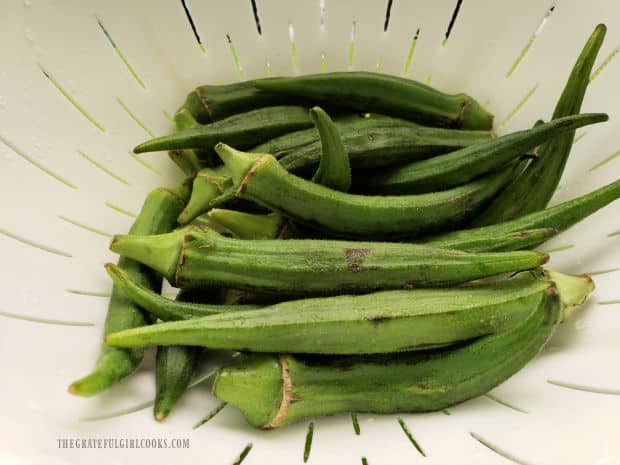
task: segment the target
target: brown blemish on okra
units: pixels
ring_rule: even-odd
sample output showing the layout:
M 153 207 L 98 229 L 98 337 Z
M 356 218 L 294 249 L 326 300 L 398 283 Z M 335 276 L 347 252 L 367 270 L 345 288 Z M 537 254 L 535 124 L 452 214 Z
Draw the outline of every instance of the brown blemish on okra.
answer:
M 284 357 L 280 355 L 279 361 L 282 377 L 282 399 L 278 411 L 272 420 L 263 426 L 264 429 L 271 429 L 280 426 L 287 418 L 290 404 L 295 400 L 293 394 L 293 385 L 288 366 L 288 363 Z
M 369 254 L 371 249 L 346 248 L 345 251 L 345 256 L 348 266 L 349 270 L 354 273 L 360 272 L 363 270 L 362 266 L 364 261 Z
M 392 318 L 385 316 L 374 316 L 376 317 L 371 317 L 367 318 L 367 321 L 374 325 L 378 325 L 385 322 L 390 321 Z
M 464 100 L 460 107 L 459 113 L 456 120 L 455 121 L 455 127 L 461 127 L 462 123 L 464 119 L 466 110 L 470 106 L 471 102 L 471 98 L 466 98 L 468 99 Z
M 225 189 L 223 185 L 220 180 L 205 173 L 198 173 L 196 176 L 206 180 L 215 186 L 221 192 L 219 193 L 223 193 Z
M 255 174 L 259 167 L 271 158 L 271 155 L 266 154 L 260 157 L 251 167 L 245 175 L 240 183 L 238 188 L 236 192 L 236 195 L 243 193 L 246 185 L 250 178 Z
M 198 99 L 204 108 L 207 112 L 211 121 L 214 121 L 213 115 L 206 98 L 202 93 L 200 87 L 197 87 L 194 91 L 194 92 L 198 98 Z

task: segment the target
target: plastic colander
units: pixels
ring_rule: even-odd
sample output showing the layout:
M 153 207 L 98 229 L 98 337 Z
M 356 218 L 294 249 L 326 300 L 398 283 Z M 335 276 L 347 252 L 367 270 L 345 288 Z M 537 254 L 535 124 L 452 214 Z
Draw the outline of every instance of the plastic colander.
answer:
M 548 119 L 578 52 L 597 23 L 606 22 L 609 28 L 584 105 L 584 111 L 608 112 L 611 122 L 578 131 L 575 147 L 553 204 L 580 195 L 620 177 L 620 128 L 618 123 L 620 60 L 614 60 L 620 41 L 620 3 L 616 0 L 563 0 L 554 4 L 537 0 L 435 0 L 344 0 L 152 0 L 148 1 L 2 0 L 0 4 L 0 203 L 0 242 L 3 290 L 0 302 L 0 465 L 183 464 L 335 464 L 464 464 L 611 465 L 620 463 L 620 237 L 620 204 L 611 205 L 543 246 L 553 251 L 551 266 L 568 273 L 591 272 L 598 287 L 586 306 L 558 330 L 548 347 L 523 370 L 489 394 L 441 412 L 427 414 L 357 415 L 357 427 L 349 415 L 319 418 L 272 431 L 254 431 L 230 405 L 196 430 L 191 426 L 219 405 L 205 384 L 188 391 L 166 422 L 154 422 L 150 405 L 154 392 L 152 353 L 134 377 L 93 399 L 72 398 L 65 390 L 70 381 L 90 371 L 98 352 L 111 284 L 102 265 L 117 258 L 107 250 L 110 234 L 127 231 L 149 189 L 178 182 L 183 176 L 163 152 L 134 157 L 129 151 L 136 143 L 172 131 L 170 117 L 195 85 L 253 78 L 352 69 L 401 75 L 427 82 L 446 92 L 466 91 L 495 113 L 498 133 L 530 127 L 538 117 Z M 109 443 L 81 443 L 90 439 L 116 439 L 116 449 Z M 158 439 L 160 448 L 145 447 Z

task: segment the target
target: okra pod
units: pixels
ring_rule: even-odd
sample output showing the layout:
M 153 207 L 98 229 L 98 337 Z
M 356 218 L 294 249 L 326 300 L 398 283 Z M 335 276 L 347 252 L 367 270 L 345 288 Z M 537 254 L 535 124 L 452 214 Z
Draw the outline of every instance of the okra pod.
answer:
M 233 143 L 241 148 L 250 148 L 275 137 L 288 132 L 312 126 L 312 121 L 306 108 L 297 106 L 279 106 L 258 109 L 245 113 L 238 114 L 216 122 L 196 128 L 180 131 L 175 134 L 152 139 L 134 148 L 135 154 L 164 150 L 193 149 L 201 149 L 201 154 L 212 154 L 214 144 L 221 142 Z
M 589 193 L 574 199 L 543 210 L 534 212 L 511 221 L 475 228 L 454 231 L 422 239 L 421 242 L 432 247 L 443 247 L 461 250 L 469 250 L 470 244 L 479 244 L 484 238 L 513 233 L 529 229 L 542 228 L 554 228 L 558 233 L 567 229 L 603 207 L 620 198 L 620 179 Z M 540 243 L 533 242 L 530 247 L 535 247 L 547 240 L 542 237 Z M 475 250 L 480 251 L 489 250 L 477 246 Z
M 160 272 L 174 285 L 181 288 L 192 288 L 210 285 L 294 295 L 353 293 L 367 292 L 377 289 L 392 289 L 453 284 L 504 273 L 532 269 L 548 261 L 548 255 L 530 251 L 484 254 L 472 254 L 414 244 L 301 239 L 277 240 L 243 240 L 224 237 L 210 229 L 190 228 L 156 236 L 115 236 L 111 244 L 111 250 L 140 262 Z
M 236 237 L 242 239 L 273 239 L 277 237 L 282 229 L 286 220 L 279 213 L 261 214 L 254 214 L 230 210 L 213 208 L 208 213 L 208 217 L 230 232 Z
M 72 394 L 86 396 L 94 395 L 116 384 L 131 374 L 141 363 L 144 353 L 142 349 L 118 349 L 103 345 L 97 359 L 95 369 L 88 375 L 72 383 L 67 390 Z M 129 235 L 154 234 L 170 231 L 176 223 L 176 218 L 185 204 L 189 195 L 189 186 L 185 183 L 174 189 L 159 188 L 151 192 L 147 197 L 136 220 L 129 231 Z M 125 296 L 115 285 L 108 306 L 108 311 L 103 332 L 104 336 L 123 329 L 142 326 L 147 323 L 141 309 Z M 140 263 L 122 256 L 118 263 L 119 268 L 124 270 L 133 280 L 150 289 L 159 290 L 163 279 L 154 272 Z
M 387 413 L 436 411 L 481 395 L 508 379 L 539 353 L 541 349 L 553 334 L 560 316 L 559 300 L 552 287 L 531 316 L 521 324 L 506 331 L 477 339 L 459 346 L 423 352 L 412 352 L 379 356 L 309 357 L 294 355 L 275 356 L 256 354 L 241 363 L 220 369 L 213 386 L 214 395 L 238 408 L 252 426 L 266 429 L 278 427 L 304 418 L 348 412 Z
M 196 345 L 217 349 L 227 349 L 260 352 L 334 354 L 367 354 L 419 350 L 447 345 L 472 338 L 504 331 L 521 324 L 535 312 L 553 285 L 551 281 L 536 278 L 527 273 L 510 279 L 459 288 L 386 291 L 362 295 L 344 295 L 283 302 L 260 309 L 227 313 L 130 329 L 106 336 L 106 343 L 119 347 L 139 347 L 153 345 Z
M 479 176 L 495 170 L 552 138 L 560 137 L 567 132 L 573 132 L 576 128 L 608 120 L 608 116 L 604 114 L 585 114 L 559 118 L 527 130 L 519 131 L 479 144 L 471 146 L 446 154 L 381 171 L 365 177 L 358 183 L 364 192 L 406 194 L 440 191 L 458 185 L 466 183 Z
M 218 144 L 215 149 L 231 172 L 237 197 L 253 201 L 269 209 L 280 212 L 293 220 L 341 235 L 361 237 L 386 237 L 413 236 L 456 227 L 471 219 L 511 178 L 516 166 L 509 166 L 496 173 L 491 174 L 464 185 L 444 191 L 430 194 L 391 196 L 368 196 L 343 193 L 310 182 L 290 174 L 270 155 L 259 155 L 241 152 L 223 144 Z
M 499 195 L 492 202 L 470 225 L 474 227 L 505 222 L 544 209 L 555 192 L 563 172 L 571 150 L 575 132 L 571 131 L 549 141 L 540 147 L 538 159 L 534 160 L 522 174 Z M 606 26 L 600 23 L 595 29 L 586 43 L 573 68 L 553 114 L 553 119 L 579 113 L 585 94 L 595 60 L 606 33 Z
M 231 305 L 196 303 L 185 299 L 170 300 L 152 291 L 141 283 L 135 280 L 126 272 L 117 266 L 112 264 L 105 264 L 106 270 L 112 279 L 114 284 L 123 295 L 138 306 L 156 317 L 164 321 L 201 317 L 219 313 L 232 312 L 243 310 L 249 310 L 260 307 L 255 305 Z
M 180 214 L 177 220 L 182 225 L 187 224 L 200 215 L 208 210 L 211 203 L 214 199 L 223 194 L 232 187 L 232 180 L 227 170 L 222 166 L 215 168 L 204 168 L 197 172 L 193 182 L 192 192 L 189 200 L 185 208 Z
M 319 107 L 313 107 L 310 111 L 310 116 L 318 131 L 322 150 L 322 154 L 318 168 L 312 179 L 313 182 L 343 192 L 347 192 L 351 186 L 351 168 L 348 155 L 336 126 L 326 112 Z
M 196 152 L 192 149 L 184 149 L 182 150 L 173 150 L 169 151 L 169 156 L 174 163 L 188 176 L 194 176 L 201 169 L 201 162 Z M 175 129 L 177 132 L 201 126 L 187 109 L 180 109 L 174 116 L 174 121 Z
M 432 126 L 487 130 L 492 127 L 493 116 L 471 97 L 465 94 L 448 95 L 416 81 L 378 73 L 364 72 L 334 72 L 285 78 L 274 78 L 254 81 L 255 87 L 265 91 L 284 94 L 317 102 L 365 112 L 373 112 L 400 117 L 422 124 Z

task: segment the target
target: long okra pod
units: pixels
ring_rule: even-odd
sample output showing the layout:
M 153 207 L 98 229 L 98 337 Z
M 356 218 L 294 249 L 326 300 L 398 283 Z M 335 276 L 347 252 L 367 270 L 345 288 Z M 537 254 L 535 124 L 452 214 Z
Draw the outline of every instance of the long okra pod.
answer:
M 530 251 L 484 254 L 472 254 L 415 244 L 302 239 L 278 240 L 246 240 L 227 238 L 209 229 L 191 228 L 157 236 L 115 236 L 111 244 L 111 250 L 141 262 L 160 272 L 177 287 L 190 288 L 211 285 L 294 295 L 352 293 L 366 292 L 376 289 L 400 289 L 415 286 L 448 285 L 513 271 L 520 271 L 534 268 L 546 262 L 548 255 Z
M 70 393 L 83 396 L 94 395 L 116 384 L 133 372 L 142 361 L 143 351 L 139 349 L 119 350 L 103 344 L 93 372 L 71 384 L 68 389 Z M 137 235 L 164 233 L 171 230 L 176 223 L 176 218 L 184 206 L 189 194 L 189 186 L 185 183 L 174 189 L 158 188 L 148 195 L 129 233 Z M 144 325 L 146 322 L 142 311 L 114 285 L 103 332 L 104 336 L 120 330 Z M 140 263 L 122 256 L 117 263 L 131 278 L 146 287 L 159 290 L 162 282 L 161 277 Z
M 534 228 L 554 228 L 558 233 L 567 229 L 603 207 L 620 198 L 620 179 L 585 195 L 552 207 L 526 215 L 511 221 L 492 225 L 450 232 L 426 238 L 420 240 L 425 244 L 435 247 L 445 247 L 468 251 L 472 245 L 477 244 L 473 250 L 480 251 L 489 250 L 480 247 L 480 241 L 487 237 L 494 237 L 498 235 L 508 234 Z M 545 241 L 544 239 L 539 243 L 533 243 L 530 247 L 534 247 Z
M 415 81 L 389 75 L 367 72 L 335 72 L 286 78 L 277 78 L 255 81 L 253 85 L 262 90 L 304 98 L 316 102 L 367 112 L 373 112 L 400 117 L 430 126 L 453 127 L 468 129 L 491 129 L 494 117 L 489 113 L 471 97 L 465 94 L 449 95 Z
M 257 305 L 231 305 L 196 303 L 184 299 L 170 300 L 154 292 L 150 289 L 132 278 L 127 272 L 115 265 L 111 264 L 106 264 L 106 270 L 112 279 L 117 289 L 128 299 L 154 316 L 164 321 L 168 321 L 191 318 L 202 317 L 214 314 L 259 308 Z
M 254 201 L 272 210 L 280 212 L 296 221 L 338 234 L 360 237 L 387 237 L 412 236 L 456 227 L 471 219 L 511 178 L 516 166 L 510 166 L 465 185 L 441 192 L 418 195 L 384 196 L 366 196 L 338 192 L 294 176 L 282 168 L 274 157 L 266 154 L 261 156 L 238 151 L 224 144 L 217 144 L 216 150 L 231 172 L 237 197 Z
M 339 191 L 346 192 L 351 188 L 351 168 L 348 155 L 336 126 L 326 112 L 319 107 L 313 107 L 310 111 L 310 116 L 318 131 L 322 150 L 322 154 L 319 166 L 312 179 L 314 182 Z
M 220 369 L 212 390 L 216 396 L 238 408 L 252 426 L 263 428 L 274 428 L 305 418 L 351 411 L 374 413 L 418 412 L 439 410 L 483 394 L 512 376 L 540 352 L 555 330 L 560 316 L 559 300 L 550 287 L 550 295 L 541 301 L 537 310 L 522 324 L 504 332 L 480 338 L 456 348 L 447 348 L 426 352 L 394 354 L 370 357 L 315 357 L 254 355 L 241 363 Z
M 215 349 L 228 349 L 261 352 L 336 354 L 386 353 L 432 348 L 502 331 L 519 325 L 534 313 L 553 285 L 551 281 L 536 278 L 527 273 L 513 278 L 492 283 L 445 289 L 417 289 L 401 291 L 385 291 L 357 296 L 345 295 L 283 302 L 260 309 L 227 313 L 130 329 L 106 336 L 106 343 L 120 347 L 137 347 L 153 345 L 199 345 Z
M 212 154 L 214 145 L 220 142 L 232 143 L 242 148 L 250 148 L 279 135 L 292 131 L 312 126 L 312 121 L 306 108 L 295 106 L 278 106 L 265 108 L 235 115 L 219 121 L 197 128 L 184 130 L 172 135 L 156 138 L 139 145 L 133 149 L 135 153 L 140 153 L 164 150 L 187 149 L 201 149 L 201 154 Z
M 555 191 L 562 175 L 571 150 L 575 132 L 571 131 L 549 141 L 540 147 L 538 159 L 533 161 L 523 173 L 506 189 L 471 223 L 471 227 L 488 225 L 510 220 L 544 209 Z M 590 78 L 593 65 L 604 38 L 606 31 L 605 25 L 599 24 L 595 29 L 586 43 L 574 66 L 554 111 L 553 119 L 579 113 Z
M 556 119 L 548 123 L 541 124 L 531 129 L 515 132 L 489 141 L 425 160 L 414 162 L 379 172 L 362 178 L 358 184 L 364 192 L 406 194 L 440 191 L 450 187 L 466 183 L 483 174 L 493 171 L 554 137 L 560 137 L 567 132 L 573 132 L 576 128 L 608 120 L 608 116 L 604 114 L 583 114 Z

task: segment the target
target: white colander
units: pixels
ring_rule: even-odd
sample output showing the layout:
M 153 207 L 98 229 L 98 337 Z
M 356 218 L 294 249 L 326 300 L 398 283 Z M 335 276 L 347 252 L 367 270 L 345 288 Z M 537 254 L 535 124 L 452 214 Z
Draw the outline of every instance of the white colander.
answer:
M 597 23 L 606 22 L 609 28 L 583 110 L 610 113 L 611 122 L 580 131 L 554 204 L 580 195 L 620 177 L 618 120 L 620 61 L 613 60 L 620 44 L 620 3 L 616 0 L 563 0 L 555 4 L 533 0 L 392 0 L 255 0 L 152 0 L 148 1 L 0 0 L 0 118 L 1 200 L 0 239 L 3 290 L 0 305 L 0 465 L 183 464 L 302 464 L 304 459 L 313 464 L 474 464 L 611 465 L 620 463 L 620 238 L 620 204 L 612 205 L 543 246 L 554 250 L 551 266 L 568 273 L 592 272 L 598 287 L 586 306 L 559 330 L 546 350 L 522 371 L 487 395 L 438 413 L 394 416 L 358 415 L 358 434 L 349 415 L 314 419 L 312 436 L 307 422 L 268 432 L 253 430 L 233 407 L 226 407 L 196 431 L 191 426 L 220 404 L 203 384 L 189 391 L 164 424 L 154 422 L 149 402 L 154 396 L 152 356 L 129 380 L 93 399 L 71 398 L 65 386 L 91 369 L 98 352 L 111 284 L 102 266 L 116 257 L 107 250 L 110 234 L 127 230 L 149 189 L 181 181 L 181 174 L 164 153 L 131 156 L 130 148 L 152 136 L 171 132 L 170 117 L 192 87 L 207 83 L 224 83 L 257 77 L 352 69 L 397 74 L 428 82 L 446 92 L 466 91 L 496 114 L 496 130 L 501 133 L 531 126 L 540 117 L 548 119 L 578 52 Z M 165 440 L 168 446 L 189 438 L 189 448 L 108 448 L 101 442 L 84 449 L 63 439 Z

